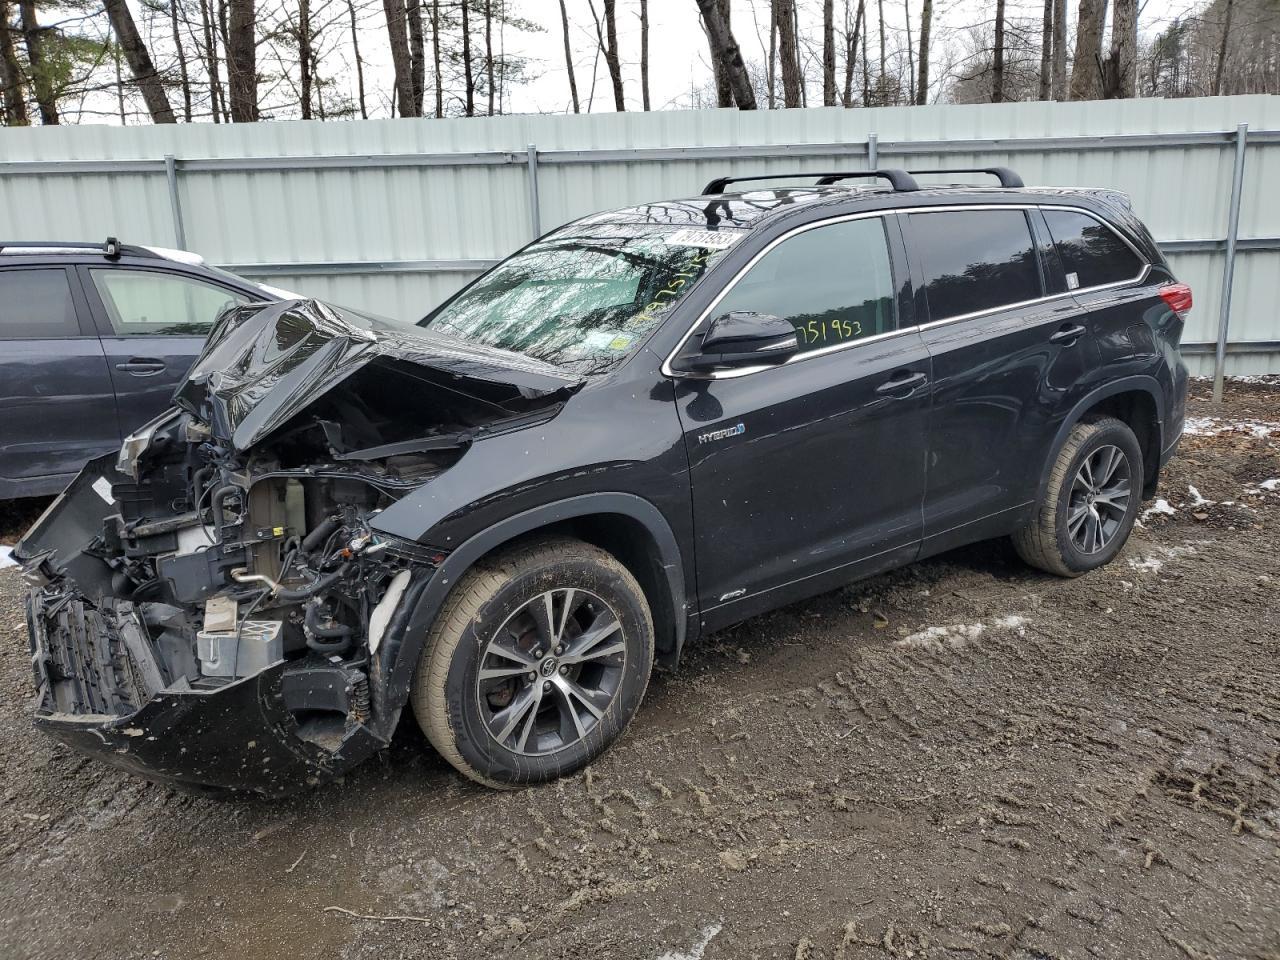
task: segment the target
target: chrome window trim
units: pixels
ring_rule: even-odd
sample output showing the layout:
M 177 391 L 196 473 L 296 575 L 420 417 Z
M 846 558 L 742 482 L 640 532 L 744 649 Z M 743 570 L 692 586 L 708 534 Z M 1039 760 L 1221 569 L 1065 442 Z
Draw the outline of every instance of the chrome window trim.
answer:
M 900 207 L 860 212 L 828 218 L 800 225 L 776 238 L 759 251 L 735 273 L 707 307 L 702 311 L 663 361 L 660 370 L 663 375 L 673 378 L 706 380 L 731 379 L 767 370 L 785 367 L 798 362 L 894 337 L 1029 306 L 1069 298 L 1076 295 L 1126 286 L 1145 281 L 1153 266 L 1136 246 L 1093 212 L 1071 204 L 1013 203 Z M 992 210 L 1061 210 L 1088 216 L 1106 227 L 1131 249 L 1142 263 L 1140 273 L 1130 279 L 1048 295 L 1038 298 L 927 322 L 794 355 L 783 362 L 707 373 L 674 370 L 672 363 L 693 334 L 738 282 L 765 256 L 781 243 L 806 231 L 849 221 L 875 217 L 884 218 L 901 214 Z

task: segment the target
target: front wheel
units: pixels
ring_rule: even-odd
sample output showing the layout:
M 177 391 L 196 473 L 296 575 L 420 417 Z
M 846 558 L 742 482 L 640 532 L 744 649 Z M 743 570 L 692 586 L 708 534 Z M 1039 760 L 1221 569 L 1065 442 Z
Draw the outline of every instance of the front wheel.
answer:
M 1030 522 L 1012 537 L 1016 550 L 1028 564 L 1061 576 L 1075 577 L 1106 564 L 1118 554 L 1130 534 L 1139 509 L 1144 475 L 1141 449 L 1131 429 L 1118 419 L 1107 417 L 1074 426 L 1052 467 L 1044 500 Z
M 653 662 L 653 626 L 643 590 L 625 567 L 607 552 L 581 541 L 559 538 L 512 549 L 480 564 L 458 581 L 432 628 L 413 686 L 412 703 L 416 718 L 433 746 L 463 774 L 490 787 L 509 788 L 548 781 L 572 772 L 592 761 L 620 736 L 637 711 L 647 686 Z

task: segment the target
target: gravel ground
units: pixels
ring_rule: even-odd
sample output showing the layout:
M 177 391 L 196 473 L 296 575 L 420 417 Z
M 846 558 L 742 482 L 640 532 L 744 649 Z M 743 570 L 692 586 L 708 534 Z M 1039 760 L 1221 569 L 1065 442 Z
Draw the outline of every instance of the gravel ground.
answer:
M 628 737 L 584 774 L 546 787 L 499 795 L 462 780 L 405 724 L 390 752 L 336 785 L 287 802 L 196 800 L 82 759 L 29 727 L 30 670 L 16 574 L 0 570 L 0 744 L 5 779 L 0 814 L 0 955 L 8 958 L 401 957 L 832 958 L 1280 958 L 1280 489 L 1280 433 L 1280 387 L 1236 384 L 1224 409 L 1193 399 L 1197 428 L 1166 475 L 1158 506 L 1114 565 L 1072 582 L 1028 572 L 1003 542 L 968 548 L 751 621 L 700 644 L 677 676 L 658 675 Z

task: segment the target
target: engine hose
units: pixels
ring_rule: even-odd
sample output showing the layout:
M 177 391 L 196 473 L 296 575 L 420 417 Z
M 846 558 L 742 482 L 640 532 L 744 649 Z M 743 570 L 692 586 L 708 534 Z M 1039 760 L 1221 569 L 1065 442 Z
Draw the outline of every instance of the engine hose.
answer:
M 234 484 L 227 484 L 217 489 L 212 495 L 210 506 L 213 513 L 218 542 L 222 542 L 224 519 L 222 499 L 231 494 L 238 494 L 242 492 L 240 487 Z
M 319 578 L 308 585 L 297 589 L 279 589 L 274 593 L 277 599 L 287 602 L 294 602 L 308 599 L 312 597 L 336 583 L 346 574 L 349 564 L 344 564 L 336 570 Z
M 328 655 L 344 651 L 349 645 L 353 628 L 344 624 L 335 624 L 331 626 L 325 626 L 320 623 L 320 608 L 318 603 L 307 604 L 305 622 L 307 638 L 306 643 L 309 648 L 323 655 Z
M 301 544 L 302 553 L 310 553 L 327 540 L 332 533 L 341 525 L 341 519 L 337 517 L 330 517 L 322 522 L 306 535 Z

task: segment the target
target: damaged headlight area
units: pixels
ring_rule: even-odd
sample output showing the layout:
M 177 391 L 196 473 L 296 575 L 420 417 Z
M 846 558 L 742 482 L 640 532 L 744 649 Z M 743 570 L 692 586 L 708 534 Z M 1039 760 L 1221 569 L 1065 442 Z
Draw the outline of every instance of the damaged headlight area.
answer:
M 384 639 L 402 626 L 413 592 L 425 584 L 444 555 L 373 530 L 369 522 L 388 506 L 451 467 L 487 429 L 548 413 L 553 399 L 431 367 L 420 348 L 408 361 L 391 349 L 369 350 L 378 337 L 360 329 L 345 337 L 340 316 L 306 303 L 220 325 L 201 362 L 221 352 L 216 372 L 199 373 L 178 392 L 178 407 L 128 438 L 119 455 L 94 460 L 25 536 L 16 552 L 29 578 L 28 619 L 38 697 L 36 724 L 76 747 L 158 780 L 280 794 L 337 776 L 389 742 L 400 708 L 376 696 L 389 668 L 377 658 Z

